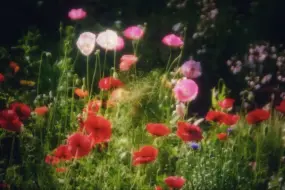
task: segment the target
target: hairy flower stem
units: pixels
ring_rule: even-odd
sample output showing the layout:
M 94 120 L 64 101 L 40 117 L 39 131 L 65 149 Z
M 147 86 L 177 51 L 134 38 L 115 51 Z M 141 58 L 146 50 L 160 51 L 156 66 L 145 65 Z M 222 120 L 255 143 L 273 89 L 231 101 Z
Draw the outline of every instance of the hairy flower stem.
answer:
M 12 164 L 13 156 L 15 141 L 15 135 L 13 135 L 12 143 L 10 153 L 9 164 L 8 165 L 10 166 Z
M 166 71 L 168 71 L 168 68 L 171 62 L 172 54 L 172 50 L 173 49 L 169 48 L 169 56 L 168 61 L 166 67 Z
M 96 74 L 97 70 L 97 66 L 99 61 L 99 56 L 100 55 L 96 54 L 95 61 L 95 68 L 93 73 L 91 85 L 89 97 L 89 101 L 88 102 L 90 101 L 92 93 L 93 93 L 93 88 Z M 99 62 L 99 66 L 100 68 L 100 64 Z
M 116 72 L 116 50 L 114 50 L 114 56 L 113 60 L 114 72 Z
M 39 89 L 40 81 L 41 73 L 42 61 L 43 57 L 43 53 L 42 52 L 41 56 L 39 68 L 39 73 L 37 83 L 37 96 L 39 93 Z
M 86 72 L 86 89 L 88 92 L 89 93 L 90 93 L 89 86 L 90 88 L 89 83 L 89 56 L 87 56 Z
M 105 72 L 106 61 L 107 55 L 108 50 L 105 50 L 104 59 L 103 65 L 102 76 L 101 78 L 103 78 L 105 75 L 104 71 Z

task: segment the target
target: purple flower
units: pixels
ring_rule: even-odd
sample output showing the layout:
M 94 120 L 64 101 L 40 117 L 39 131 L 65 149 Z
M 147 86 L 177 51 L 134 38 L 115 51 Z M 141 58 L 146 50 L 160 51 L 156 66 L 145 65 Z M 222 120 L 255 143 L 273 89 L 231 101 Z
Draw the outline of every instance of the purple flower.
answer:
M 200 146 L 198 143 L 194 142 L 189 142 L 188 144 L 190 148 L 192 148 L 193 150 L 197 150 L 201 147 Z
M 233 132 L 233 128 L 229 127 L 227 130 L 228 135 L 232 133 Z
M 190 61 L 186 61 L 181 67 L 181 71 L 182 73 L 185 77 L 193 79 L 193 78 L 197 78 L 202 75 L 201 66 L 200 62 L 197 62 L 193 60 L 188 60 Z

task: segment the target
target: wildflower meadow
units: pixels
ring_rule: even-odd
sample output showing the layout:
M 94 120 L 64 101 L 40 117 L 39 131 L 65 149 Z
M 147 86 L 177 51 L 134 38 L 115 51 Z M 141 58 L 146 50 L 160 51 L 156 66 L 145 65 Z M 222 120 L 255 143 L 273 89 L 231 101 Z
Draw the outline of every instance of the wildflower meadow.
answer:
M 155 67 L 146 72 L 139 66 L 147 61 L 141 52 L 145 49 L 154 48 L 147 43 L 148 23 L 139 23 L 127 26 L 120 31 L 110 27 L 96 30 L 85 30 L 80 23 L 88 18 L 88 11 L 82 8 L 74 8 L 67 13 L 72 25 L 60 24 L 59 32 L 58 52 L 51 52 L 40 49 L 39 41 L 41 37 L 39 33 L 30 31 L 20 40 L 17 48 L 23 52 L 19 55 L 10 54 L 6 49 L 1 49 L 0 59 L 6 64 L 5 70 L 0 72 L 0 152 L 0 189 L 12 189 L 35 190 L 41 189 L 86 190 L 224 190 L 234 189 L 241 190 L 262 189 L 285 190 L 285 162 L 285 100 L 282 95 L 282 86 L 285 81 L 284 68 L 285 59 L 282 47 L 272 45 L 268 42 L 252 43 L 244 51 L 225 60 L 223 64 L 232 73 L 232 77 L 238 77 L 247 85 L 240 94 L 241 102 L 231 96 L 225 80 L 221 79 L 211 91 L 211 106 L 205 116 L 190 113 L 192 105 L 202 93 L 197 80 L 204 75 L 204 63 L 199 57 L 190 55 L 184 60 L 187 27 L 176 25 L 180 32 L 173 30 L 166 31 L 160 38 L 160 48 L 168 53 L 164 55 L 165 60 L 163 69 Z M 201 24 L 193 34 L 193 39 L 203 39 L 213 28 L 218 11 L 213 5 L 201 20 Z M 261 106 L 256 104 L 256 93 L 271 83 L 272 92 L 269 101 Z M 199 55 L 207 52 L 203 47 L 197 50 Z M 280 102 L 275 92 L 280 92 Z M 274 65 L 276 69 L 267 68 Z

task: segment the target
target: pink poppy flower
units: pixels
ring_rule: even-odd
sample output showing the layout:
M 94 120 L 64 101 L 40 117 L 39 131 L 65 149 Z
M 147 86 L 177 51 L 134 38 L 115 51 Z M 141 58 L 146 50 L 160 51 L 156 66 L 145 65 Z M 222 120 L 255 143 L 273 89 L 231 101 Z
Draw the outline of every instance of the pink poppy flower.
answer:
M 131 65 L 126 62 L 121 62 L 119 66 L 121 72 L 122 71 L 128 71 L 131 67 Z
M 193 80 L 189 79 L 182 79 L 177 82 L 173 90 L 176 100 L 180 101 L 181 102 L 188 102 L 193 100 L 197 97 L 198 93 L 198 86 Z
M 136 63 L 138 61 L 138 57 L 134 55 L 123 55 L 120 60 L 121 61 L 120 66 L 120 70 L 123 71 L 128 71 L 132 65 Z
M 68 14 L 68 17 L 72 20 L 79 20 L 84 19 L 87 15 L 87 13 L 81 8 L 77 9 L 71 9 Z
M 96 39 L 96 35 L 90 32 L 85 32 L 81 34 L 80 35 L 78 39 L 76 44 L 78 48 L 83 55 L 88 56 L 91 54 L 95 47 Z
M 125 32 L 123 32 L 125 37 L 132 40 L 138 40 L 142 38 L 144 34 L 144 30 L 141 27 L 137 26 L 132 26 L 128 27 L 128 28 L 123 31 Z
M 118 40 L 117 38 L 118 42 L 116 47 L 116 51 L 119 51 L 123 49 L 125 45 L 124 41 L 122 37 L 118 36 Z
M 99 33 L 96 40 L 97 44 L 102 48 L 106 50 L 115 50 L 118 46 L 118 36 L 116 32 L 112 30 L 106 30 L 106 31 Z
M 193 78 L 197 78 L 202 75 L 201 69 L 201 65 L 200 62 L 197 62 L 193 60 L 188 60 L 190 61 L 186 61 L 181 67 L 181 72 L 185 77 L 193 79 Z
M 166 35 L 162 40 L 162 43 L 168 46 L 173 47 L 179 47 L 183 46 L 184 42 L 182 41 L 181 37 L 177 36 L 174 34 L 168 34 L 170 35 Z

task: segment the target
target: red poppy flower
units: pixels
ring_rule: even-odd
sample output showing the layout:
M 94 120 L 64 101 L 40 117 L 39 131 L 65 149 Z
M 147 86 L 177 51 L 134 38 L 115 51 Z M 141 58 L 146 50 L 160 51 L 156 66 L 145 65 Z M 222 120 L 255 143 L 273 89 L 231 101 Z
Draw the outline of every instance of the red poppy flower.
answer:
M 38 115 L 41 116 L 45 115 L 49 110 L 47 106 L 43 106 L 35 108 L 34 112 Z
M 74 92 L 78 97 L 83 98 L 87 96 L 88 96 L 88 91 L 80 89 L 81 88 L 76 88 Z
M 222 117 L 220 122 L 226 125 L 230 125 L 228 126 L 234 125 L 236 124 L 240 117 L 237 115 L 228 114 L 224 114 Z
M 227 140 L 228 136 L 226 133 L 219 133 L 218 135 L 217 133 L 217 137 L 220 141 L 224 141 Z
M 12 61 L 10 61 L 9 65 L 11 69 L 13 69 L 15 75 L 20 69 L 20 68 L 18 64 Z
M 14 132 L 21 132 L 23 129 L 23 124 L 19 119 L 19 118 L 14 110 L 11 110 L 7 109 L 0 112 L 0 127 L 6 130 Z
M 17 114 L 20 119 L 21 120 L 25 120 L 29 118 L 31 114 L 31 109 L 26 104 L 17 102 L 15 102 L 10 105 L 10 109 L 14 110 Z
M 104 77 L 106 78 L 102 78 L 99 82 L 99 88 L 102 90 L 108 90 L 112 88 L 115 88 L 120 87 L 124 85 L 120 80 L 113 77 Z
M 139 151 L 134 152 L 133 155 L 133 165 L 137 165 L 149 163 L 154 161 L 157 157 L 158 153 L 158 149 L 154 148 L 153 146 L 147 145 L 139 149 Z
M 279 105 L 275 107 L 277 111 L 281 112 L 281 113 L 285 114 L 285 100 L 282 100 L 280 104 Z
M 0 74 L 0 83 L 4 82 L 5 81 L 5 77 L 1 72 Z
M 55 157 L 56 156 L 47 155 L 45 159 L 45 161 L 47 164 L 54 165 L 58 164 L 60 162 L 59 158 Z
M 169 188 L 173 188 L 180 189 L 182 188 L 186 181 L 183 177 L 177 176 L 170 176 L 168 177 L 164 180 L 166 184 L 167 184 Z
M 111 136 L 112 131 L 111 127 L 111 123 L 108 120 L 101 116 L 92 115 L 88 115 L 88 116 L 85 122 L 84 121 L 84 126 L 87 132 L 93 137 L 92 141 L 94 141 L 91 143 L 95 143 L 95 144 L 103 142 L 108 142 Z
M 61 145 L 58 147 L 57 148 L 54 153 L 54 155 L 58 158 L 62 160 L 70 160 L 72 157 L 72 155 L 67 145 Z
M 166 125 L 158 123 L 148 123 L 146 127 L 148 132 L 153 135 L 158 136 L 164 136 L 169 134 L 170 132 L 170 130 Z
M 56 168 L 56 172 L 58 173 L 62 173 L 67 171 L 67 168 L 63 167 L 58 167 L 60 168 Z
M 250 124 L 254 124 L 267 120 L 270 116 L 270 112 L 266 110 L 260 109 L 256 109 L 252 111 L 247 114 L 246 119 L 249 125 Z
M 197 126 L 189 124 L 190 123 L 184 122 L 179 122 L 177 123 L 178 127 L 177 132 L 176 131 L 177 136 L 181 138 L 184 141 L 201 141 L 203 139 L 202 132 L 201 128 Z
M 226 109 L 232 108 L 235 101 L 235 100 L 230 98 L 226 98 L 223 100 L 218 102 L 218 104 L 221 108 Z
M 73 133 L 72 135 L 68 137 L 67 142 L 68 148 L 73 156 L 76 158 L 80 158 L 84 156 L 88 155 L 91 150 L 91 142 L 88 136 L 84 135 L 80 133 Z
M 154 190 L 163 190 L 162 187 L 158 186 L 157 187 L 156 185 Z
M 0 183 L 0 189 L 10 189 L 10 185 L 5 183 Z
M 205 116 L 206 121 L 221 122 L 221 121 L 223 118 L 225 114 L 225 113 L 218 111 L 209 111 L 206 116 L 206 118 Z
M 98 100 L 93 100 L 91 101 L 87 104 L 83 110 L 83 112 L 87 112 L 86 111 L 89 113 L 94 113 L 96 114 L 98 112 L 102 105 L 102 101 Z

